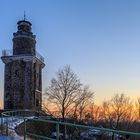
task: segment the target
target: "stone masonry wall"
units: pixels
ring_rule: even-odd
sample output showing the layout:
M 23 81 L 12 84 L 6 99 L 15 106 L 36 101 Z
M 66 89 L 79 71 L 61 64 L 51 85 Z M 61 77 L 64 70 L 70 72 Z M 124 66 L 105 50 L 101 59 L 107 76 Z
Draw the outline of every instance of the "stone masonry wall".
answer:
M 25 62 L 21 60 L 17 60 L 6 64 L 5 69 L 5 109 L 31 109 L 34 101 L 32 101 L 34 96 L 33 97 L 33 92 L 34 86 L 32 80 L 33 71 L 32 66 L 32 62 Z

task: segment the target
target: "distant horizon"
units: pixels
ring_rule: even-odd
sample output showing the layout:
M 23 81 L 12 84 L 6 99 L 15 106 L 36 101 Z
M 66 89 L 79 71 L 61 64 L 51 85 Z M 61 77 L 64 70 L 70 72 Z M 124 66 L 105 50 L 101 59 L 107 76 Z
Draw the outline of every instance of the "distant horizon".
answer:
M 140 15 L 140 1 L 135 1 L 128 0 L 120 1 L 122 0 L 114 1 L 109 0 L 105 1 L 103 0 L 87 1 L 81 0 L 73 1 L 75 0 L 67 1 L 62 0 L 58 1 L 45 0 L 39 1 L 28 0 L 20 1 L 16 0 L 10 1 L 6 0 L 1 2 L 0 9 L 1 24 L 0 29 L 0 52 L 5 49 L 12 49 L 12 42 L 13 34 L 17 29 L 17 21 L 24 19 L 24 11 L 26 11 L 26 19 L 32 23 L 32 30 L 36 37 L 37 44 L 36 45 L 37 50 L 45 59 L 46 68 L 43 71 L 43 92 L 49 84 L 49 81 L 54 77 L 59 68 L 61 68 L 66 65 L 70 65 L 72 70 L 78 75 L 82 83 L 89 86 L 95 93 L 95 103 L 100 104 L 104 100 L 111 98 L 116 93 L 120 94 L 123 93 L 133 99 L 133 100 L 140 96 Z M 0 60 L 0 66 L 1 70 L 0 77 L 0 93 L 1 103 L 3 100 L 4 82 L 4 64 Z

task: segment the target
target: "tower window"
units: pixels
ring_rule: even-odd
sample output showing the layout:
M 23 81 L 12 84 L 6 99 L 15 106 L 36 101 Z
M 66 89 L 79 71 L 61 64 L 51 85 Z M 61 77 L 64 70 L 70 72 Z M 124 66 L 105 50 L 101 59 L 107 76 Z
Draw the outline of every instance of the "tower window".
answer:
M 36 99 L 36 107 L 39 107 L 39 101 L 40 100 Z

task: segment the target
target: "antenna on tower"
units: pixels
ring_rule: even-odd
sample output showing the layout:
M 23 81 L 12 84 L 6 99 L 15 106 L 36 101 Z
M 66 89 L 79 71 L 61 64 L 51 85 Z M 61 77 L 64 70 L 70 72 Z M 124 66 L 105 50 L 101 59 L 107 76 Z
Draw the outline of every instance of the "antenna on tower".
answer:
M 26 14 L 24 10 L 24 20 L 26 20 Z

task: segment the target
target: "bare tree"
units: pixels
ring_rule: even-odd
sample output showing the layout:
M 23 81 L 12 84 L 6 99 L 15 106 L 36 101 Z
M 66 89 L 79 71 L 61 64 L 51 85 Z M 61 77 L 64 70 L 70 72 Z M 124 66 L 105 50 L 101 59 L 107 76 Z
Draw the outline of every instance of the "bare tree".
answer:
M 123 94 L 116 94 L 112 99 L 103 103 L 102 108 L 102 115 L 105 120 L 109 122 L 111 128 L 116 129 L 120 128 L 121 121 L 122 122 L 128 122 L 132 121 L 133 117 L 132 119 L 132 112 L 133 106 L 131 101 L 129 97 L 127 97 Z
M 89 108 L 90 110 L 89 109 L 90 114 L 92 114 L 91 118 L 92 116 L 91 120 L 92 118 L 92 123 L 94 123 L 94 124 L 101 120 L 102 119 L 101 116 L 101 106 L 96 105 L 93 103 L 92 103 Z
M 77 98 L 77 96 L 80 91 L 81 85 L 80 81 L 75 73 L 71 70 L 70 66 L 65 66 L 64 68 L 59 70 L 56 74 L 56 78 L 53 78 L 51 81 L 50 85 L 46 91 L 45 95 L 47 96 L 47 100 L 54 104 L 57 108 L 60 113 L 63 120 L 64 120 L 66 116 L 70 113 L 71 108 L 73 107 L 75 102 Z
M 76 113 L 76 116 L 80 119 L 78 120 L 82 120 L 85 116 L 86 113 L 89 113 L 89 111 L 88 111 L 91 105 L 92 103 L 93 105 L 93 100 L 94 92 L 93 92 L 89 90 L 89 86 L 84 86 L 79 93 L 77 97 L 77 100 L 75 102 L 74 117 Z
M 116 122 L 115 127 L 116 130 L 119 126 L 119 122 L 121 121 L 125 121 L 129 120 L 129 122 L 132 118 L 132 110 L 133 106 L 131 101 L 129 97 L 127 97 L 123 94 L 117 94 L 113 97 L 115 98 L 112 98 L 112 102 L 111 106 L 114 111 L 114 121 Z
M 140 97 L 138 97 L 136 102 L 135 105 L 136 115 L 136 119 L 140 121 Z

